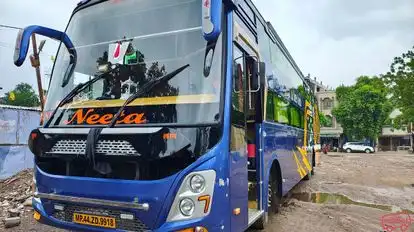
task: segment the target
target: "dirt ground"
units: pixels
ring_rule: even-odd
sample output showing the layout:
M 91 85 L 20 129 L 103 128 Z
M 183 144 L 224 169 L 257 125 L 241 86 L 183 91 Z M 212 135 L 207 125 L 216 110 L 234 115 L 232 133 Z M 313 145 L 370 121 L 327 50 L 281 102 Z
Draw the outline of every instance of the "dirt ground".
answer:
M 322 155 L 320 166 L 316 167 L 314 176 L 308 181 L 303 181 L 294 188 L 278 215 L 272 216 L 270 225 L 266 231 L 277 232 L 310 231 L 335 231 L 339 232 L 344 231 L 384 231 L 381 225 L 382 216 L 403 211 L 413 215 L 411 227 L 407 231 L 414 232 L 414 155 L 406 153 L 390 153 L 380 152 L 373 154 L 361 154 L 331 153 L 327 155 Z M 402 231 L 399 228 L 393 231 Z
M 332 153 L 321 156 L 321 163 L 315 170 L 315 174 L 310 180 L 299 183 L 285 200 L 280 213 L 270 217 L 270 223 L 266 230 L 270 232 L 289 232 L 316 231 L 320 232 L 343 231 L 377 231 L 384 231 L 381 225 L 381 218 L 385 215 L 402 211 L 413 214 L 411 227 L 407 231 L 414 232 L 414 155 L 406 153 L 388 153 L 380 152 L 373 154 L 356 154 Z M 6 230 L 0 221 L 0 231 L 63 231 L 34 222 L 30 207 L 26 207 L 22 212 L 20 225 Z M 4 182 L 0 182 L 0 193 L 5 191 L 9 192 L 14 185 L 18 186 L 22 182 L 18 180 L 12 183 L 6 188 Z

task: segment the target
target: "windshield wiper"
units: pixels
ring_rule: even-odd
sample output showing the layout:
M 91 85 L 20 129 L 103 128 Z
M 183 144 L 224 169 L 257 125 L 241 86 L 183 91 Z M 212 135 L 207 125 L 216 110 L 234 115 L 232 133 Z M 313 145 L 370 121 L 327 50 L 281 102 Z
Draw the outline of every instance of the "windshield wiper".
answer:
M 137 98 L 149 92 L 156 86 L 160 84 L 168 81 L 177 75 L 190 66 L 191 65 L 187 64 L 165 75 L 147 83 L 140 87 L 140 89 L 134 94 L 127 99 L 114 116 L 112 120 L 108 126 L 108 128 L 112 128 L 116 123 L 116 122 L 127 105 L 133 101 Z
M 49 119 L 44 126 L 45 128 L 49 127 L 49 126 L 53 119 L 58 109 L 69 102 L 79 93 L 89 86 L 102 78 L 106 75 L 110 73 L 119 68 L 118 64 L 116 67 L 110 70 L 100 74 L 86 82 L 78 84 L 75 88 L 70 91 L 59 103 L 52 113 Z

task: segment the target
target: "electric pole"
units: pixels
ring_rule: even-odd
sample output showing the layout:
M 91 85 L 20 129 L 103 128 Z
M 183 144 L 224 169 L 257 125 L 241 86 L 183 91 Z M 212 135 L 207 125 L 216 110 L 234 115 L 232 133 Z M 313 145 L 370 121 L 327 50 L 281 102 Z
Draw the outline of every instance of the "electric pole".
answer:
M 41 51 L 45 43 L 45 40 L 42 40 L 39 46 L 39 51 L 38 51 L 35 34 L 32 34 L 31 38 L 32 40 L 33 53 L 30 57 L 31 65 L 35 68 L 37 81 L 38 85 L 39 97 L 40 99 L 41 109 L 43 112 L 44 106 L 44 95 L 43 91 L 42 84 L 40 69 L 40 61 L 39 54 Z

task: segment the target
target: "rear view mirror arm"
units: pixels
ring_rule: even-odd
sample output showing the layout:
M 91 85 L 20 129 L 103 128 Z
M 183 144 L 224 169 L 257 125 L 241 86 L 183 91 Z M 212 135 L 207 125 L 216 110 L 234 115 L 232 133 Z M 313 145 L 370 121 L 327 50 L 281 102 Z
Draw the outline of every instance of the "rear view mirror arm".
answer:
M 20 66 L 23 64 L 27 54 L 30 43 L 30 39 L 32 34 L 37 34 L 45 36 L 62 42 L 73 56 L 73 60 L 70 61 L 76 64 L 77 58 L 77 54 L 73 44 L 69 38 L 66 33 L 49 28 L 36 25 L 32 25 L 25 28 L 19 31 L 19 34 L 16 40 L 16 44 L 14 58 L 14 63 L 16 66 Z

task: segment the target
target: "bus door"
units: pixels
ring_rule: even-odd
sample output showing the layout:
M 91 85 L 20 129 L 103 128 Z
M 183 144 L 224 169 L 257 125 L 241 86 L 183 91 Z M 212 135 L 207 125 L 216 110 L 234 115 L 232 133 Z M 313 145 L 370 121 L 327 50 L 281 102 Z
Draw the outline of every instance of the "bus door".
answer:
M 263 211 L 260 197 L 262 194 L 262 189 L 260 184 L 260 158 L 258 151 L 260 140 L 256 135 L 256 129 L 261 107 L 256 108 L 256 102 L 259 98 L 260 91 L 257 62 L 256 57 L 248 52 L 240 46 L 235 44 L 234 49 L 233 75 L 232 118 L 233 125 L 231 130 L 232 134 L 231 139 L 231 150 L 244 149 L 241 153 L 245 154 L 238 156 L 233 151 L 230 165 L 231 175 L 231 183 L 233 183 L 233 187 L 231 187 L 231 201 L 232 209 L 240 210 L 240 216 L 234 216 L 237 212 L 233 212 L 232 219 L 232 231 L 237 231 L 242 230 L 256 220 L 260 216 Z M 232 203 L 236 202 L 243 207 L 238 207 Z
M 230 157 L 229 162 L 230 178 L 230 206 L 232 211 L 231 214 L 231 231 L 241 231 L 245 230 L 248 223 L 247 199 L 248 199 L 247 158 L 247 137 L 246 114 L 246 91 L 245 68 L 245 59 L 244 52 L 238 47 L 234 45 L 233 52 L 234 56 L 233 61 L 233 78 L 231 118 Z

